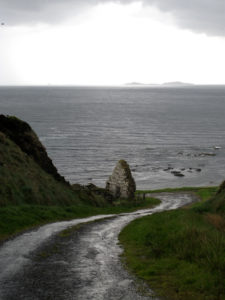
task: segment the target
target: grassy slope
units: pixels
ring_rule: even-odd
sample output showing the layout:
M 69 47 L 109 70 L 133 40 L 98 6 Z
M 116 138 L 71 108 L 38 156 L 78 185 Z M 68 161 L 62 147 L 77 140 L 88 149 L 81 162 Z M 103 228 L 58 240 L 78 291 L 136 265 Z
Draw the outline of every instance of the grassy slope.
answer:
M 69 186 L 55 180 L 51 175 L 47 173 L 31 158 L 25 153 L 13 142 L 0 132 L 0 183 L 1 181 L 0 190 L 0 206 L 28 204 L 50 205 L 63 204 L 77 204 L 81 203 L 77 194 L 70 189 Z
M 130 202 L 130 201 L 122 202 L 118 201 L 112 206 L 112 200 L 110 195 L 104 189 L 100 189 L 94 186 L 83 187 L 78 185 L 72 186 L 64 180 L 57 171 L 46 151 L 36 135 L 28 124 L 14 117 L 0 115 L 0 220 L 0 241 L 5 239 L 23 230 L 45 223 L 89 216 L 97 214 L 118 213 L 128 211 L 132 211 L 139 208 L 150 207 L 159 203 L 157 199 L 149 199 Z
M 204 200 L 208 199 L 210 195 L 214 195 L 209 201 L 196 204 L 191 208 L 187 209 L 182 209 L 160 213 L 134 221 L 125 228 L 120 235 L 120 240 L 125 248 L 125 258 L 129 268 L 139 277 L 147 281 L 152 288 L 160 295 L 167 299 L 171 299 L 175 300 L 180 299 L 185 300 L 194 299 L 203 300 L 225 299 L 225 228 L 224 209 L 225 192 L 215 195 L 215 189 L 215 188 L 204 189 L 198 190 L 198 194 L 202 195 Z
M 138 209 L 146 208 L 150 208 L 160 203 L 160 201 L 153 198 L 149 198 L 144 201 L 133 203 L 135 202 L 128 202 L 120 204 L 113 206 L 99 207 L 87 205 L 52 205 L 48 206 L 40 205 L 29 205 L 25 204 L 21 205 L 13 206 L 0 207 L 0 241 L 8 238 L 13 235 L 29 228 L 51 222 L 86 217 L 94 215 L 103 214 L 114 214 L 126 212 L 130 212 L 134 211 Z
M 154 199 L 146 199 L 146 201 L 118 203 L 116 207 L 112 207 L 102 195 L 97 194 L 93 191 L 88 189 L 73 190 L 69 185 L 58 181 L 50 174 L 43 170 L 41 166 L 31 157 L 21 150 L 22 149 L 4 134 L 0 131 L 0 226 L 0 241 L 22 230 L 35 226 L 49 222 L 84 217 L 97 214 L 118 213 L 128 211 L 132 211 L 139 208 L 148 207 L 158 204 L 158 201 Z

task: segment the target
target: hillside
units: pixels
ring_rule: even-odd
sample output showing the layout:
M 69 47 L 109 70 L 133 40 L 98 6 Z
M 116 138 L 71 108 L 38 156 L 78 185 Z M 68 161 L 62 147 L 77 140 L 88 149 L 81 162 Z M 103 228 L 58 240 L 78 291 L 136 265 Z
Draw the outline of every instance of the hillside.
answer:
M 46 151 L 44 147 L 39 140 L 35 133 L 27 123 L 17 118 L 12 116 L 8 116 L 0 115 L 0 132 L 3 133 L 21 149 L 21 151 L 25 153 L 31 158 L 46 172 L 51 175 L 57 180 L 65 183 L 65 179 L 59 174 L 56 168 L 53 164 L 51 160 L 48 156 Z
M 104 206 L 110 204 L 110 196 L 105 194 L 103 190 L 101 194 L 101 189 L 90 187 L 83 187 L 78 185 L 75 187 L 71 186 L 58 172 L 48 155 L 44 147 L 39 140 L 35 133 L 27 123 L 20 120 L 15 117 L 0 115 L 0 202 L 0 206 L 28 204 L 51 205 L 75 205 L 88 204 L 96 206 Z
M 139 208 L 151 207 L 159 203 L 158 199 L 147 198 L 144 200 L 139 199 L 134 201 L 116 199 L 105 189 L 97 187 L 92 184 L 85 186 L 77 184 L 72 185 L 63 178 L 58 172 L 40 141 L 35 133 L 27 123 L 14 117 L 0 115 L 0 221 L 0 242 L 21 231 L 32 227 L 51 222 L 84 217 L 100 214 L 109 214 L 133 211 Z
M 23 203 L 32 204 L 30 203 L 46 205 L 55 204 L 62 204 L 79 203 L 79 199 L 71 189 L 65 184 L 61 182 L 57 182 L 53 176 L 46 172 L 28 155 L 20 149 L 20 147 L 7 137 L 4 133 L 0 132 L 0 183 L 1 181 L 0 190 L 0 206 L 11 205 L 18 205 Z

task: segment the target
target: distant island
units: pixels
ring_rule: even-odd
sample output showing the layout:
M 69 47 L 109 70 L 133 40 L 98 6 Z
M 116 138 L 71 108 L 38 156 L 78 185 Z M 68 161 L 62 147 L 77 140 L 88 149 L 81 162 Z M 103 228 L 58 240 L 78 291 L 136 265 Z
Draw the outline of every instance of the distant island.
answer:
M 187 86 L 194 86 L 194 84 L 192 83 L 187 83 L 176 81 L 174 82 L 167 82 L 162 84 L 163 86 L 172 87 Z
M 132 86 L 135 85 L 133 86 L 140 85 L 145 85 L 145 84 L 137 82 L 129 82 L 131 83 L 127 83 L 124 85 Z
M 137 82 L 132 82 L 124 84 L 127 86 L 143 86 L 160 87 L 179 87 L 194 86 L 194 84 L 192 83 L 188 83 L 177 81 L 173 82 L 167 82 L 160 84 L 148 84 Z
M 124 84 L 127 86 L 158 86 L 161 84 L 148 84 L 137 82 L 131 82 L 129 83 Z

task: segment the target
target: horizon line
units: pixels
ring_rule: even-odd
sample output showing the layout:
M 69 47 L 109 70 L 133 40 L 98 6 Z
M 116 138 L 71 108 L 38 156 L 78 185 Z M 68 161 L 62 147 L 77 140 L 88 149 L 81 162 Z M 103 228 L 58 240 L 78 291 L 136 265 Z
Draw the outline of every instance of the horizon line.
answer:
M 114 84 L 64 84 L 0 84 L 0 87 L 123 87 L 127 88 L 134 87 L 138 87 L 142 88 L 147 87 L 176 87 L 184 87 L 205 86 L 225 86 L 225 83 L 191 83 L 177 82 L 173 82 L 157 83 L 153 84 L 149 83 L 149 84 L 145 83 L 131 82 L 132 83 Z

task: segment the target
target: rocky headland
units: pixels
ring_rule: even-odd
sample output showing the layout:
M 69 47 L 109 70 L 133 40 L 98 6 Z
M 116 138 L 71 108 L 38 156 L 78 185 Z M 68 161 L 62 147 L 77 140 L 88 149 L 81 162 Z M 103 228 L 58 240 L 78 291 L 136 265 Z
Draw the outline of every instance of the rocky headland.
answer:
M 53 205 L 61 204 L 72 205 L 77 205 L 86 204 L 96 206 L 103 206 L 112 203 L 112 196 L 106 190 L 98 188 L 94 186 L 83 186 L 79 185 L 73 186 L 68 182 L 58 172 L 52 161 L 49 157 L 44 146 L 43 146 L 38 137 L 29 124 L 13 116 L 8 116 L 0 115 L 0 202 L 0 206 L 28 204 Z
M 21 150 L 21 151 L 25 153 L 37 163 L 44 171 L 53 176 L 56 180 L 61 182 L 66 183 L 65 179 L 58 172 L 56 168 L 53 164 L 47 153 L 45 148 L 39 140 L 36 134 L 32 129 L 29 124 L 13 116 L 8 116 L 0 115 L 0 132 L 4 134 L 4 135 L 18 146 Z

